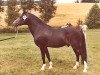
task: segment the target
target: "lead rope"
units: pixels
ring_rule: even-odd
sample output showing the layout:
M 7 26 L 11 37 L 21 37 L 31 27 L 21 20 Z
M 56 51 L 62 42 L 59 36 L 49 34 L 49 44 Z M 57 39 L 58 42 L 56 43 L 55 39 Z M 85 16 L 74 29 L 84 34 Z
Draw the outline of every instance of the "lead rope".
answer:
M 16 26 L 15 30 L 16 32 L 15 39 L 18 35 L 18 28 Z
M 18 28 L 16 27 L 15 29 L 16 33 L 15 37 L 6 38 L 4 39 L 0 39 L 0 41 L 3 41 L 15 38 L 18 36 Z

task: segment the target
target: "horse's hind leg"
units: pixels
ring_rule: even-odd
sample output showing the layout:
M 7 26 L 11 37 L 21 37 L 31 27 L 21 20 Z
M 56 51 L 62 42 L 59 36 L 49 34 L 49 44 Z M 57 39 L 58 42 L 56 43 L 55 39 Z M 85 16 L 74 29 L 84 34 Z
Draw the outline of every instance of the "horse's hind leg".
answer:
M 88 67 L 87 64 L 87 56 L 86 52 L 81 52 L 82 64 L 83 62 L 84 66 L 83 72 L 87 72 Z
M 76 56 L 76 63 L 74 67 L 73 68 L 73 69 L 77 69 L 79 66 L 79 52 L 75 49 L 73 48 L 74 51 Z
M 79 62 L 80 50 L 81 49 L 80 46 L 79 42 L 75 39 L 73 39 L 69 42 L 71 42 L 71 46 L 73 49 L 76 56 L 76 63 L 74 67 L 73 68 L 73 69 L 77 69 L 79 66 Z
M 77 69 L 79 65 L 79 55 L 81 55 L 82 61 L 82 62 L 84 65 L 84 67 L 83 72 L 87 72 L 87 67 L 88 69 L 87 62 L 87 55 L 85 51 L 83 51 L 85 50 L 81 48 L 80 45 L 76 44 L 75 46 L 75 43 L 73 47 L 72 45 L 72 47 L 76 55 L 76 63 L 74 67 L 72 68 Z
M 51 61 L 49 52 L 47 48 L 46 47 L 45 52 L 49 62 L 49 69 L 52 69 L 52 62 Z

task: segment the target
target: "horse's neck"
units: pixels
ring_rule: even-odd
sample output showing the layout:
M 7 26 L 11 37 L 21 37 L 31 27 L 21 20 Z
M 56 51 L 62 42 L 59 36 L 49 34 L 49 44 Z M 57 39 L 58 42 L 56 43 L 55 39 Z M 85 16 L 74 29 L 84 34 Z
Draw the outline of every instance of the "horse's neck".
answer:
M 42 29 L 46 26 L 41 24 L 41 22 L 39 25 L 38 21 L 35 21 L 31 20 L 30 22 L 29 20 L 29 25 L 28 26 L 30 30 L 31 34 L 32 32 L 33 37 L 36 32 L 37 31 L 41 29 L 42 27 Z
M 33 36 L 34 36 L 35 33 L 38 27 L 33 25 L 28 25 L 29 29 Z
M 37 32 L 37 31 L 47 27 L 51 27 L 49 26 L 37 17 L 34 15 L 32 15 L 32 17 L 29 22 L 28 24 L 30 25 L 28 25 L 31 32 L 34 37 L 35 32 Z

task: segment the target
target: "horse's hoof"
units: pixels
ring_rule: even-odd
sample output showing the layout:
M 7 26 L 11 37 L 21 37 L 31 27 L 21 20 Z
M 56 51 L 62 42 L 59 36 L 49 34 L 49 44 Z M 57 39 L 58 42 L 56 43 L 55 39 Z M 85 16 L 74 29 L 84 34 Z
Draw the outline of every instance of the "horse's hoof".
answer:
M 49 62 L 49 69 L 50 69 L 54 68 L 51 66 L 53 65 L 52 62 Z
M 83 72 L 86 73 L 87 73 L 87 69 L 84 69 Z
M 73 68 L 73 69 L 77 69 L 79 67 L 75 65 Z
M 44 71 L 44 68 L 41 68 L 41 71 Z
M 76 65 L 75 67 L 74 65 L 73 69 L 77 69 Z
M 45 70 L 46 64 L 43 64 L 42 69 L 41 67 L 41 71 Z
M 52 69 L 54 67 L 50 66 L 49 65 L 49 69 Z

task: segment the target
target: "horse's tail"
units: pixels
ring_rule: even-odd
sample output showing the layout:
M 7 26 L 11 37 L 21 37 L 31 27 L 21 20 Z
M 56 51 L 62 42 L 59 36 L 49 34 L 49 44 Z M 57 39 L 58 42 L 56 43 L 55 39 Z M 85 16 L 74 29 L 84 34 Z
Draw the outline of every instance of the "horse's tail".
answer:
M 81 42 L 81 50 L 82 48 L 81 54 L 82 62 L 83 64 L 85 60 L 87 63 L 87 54 L 86 45 L 86 41 L 83 31 L 81 30 L 82 37 Z

